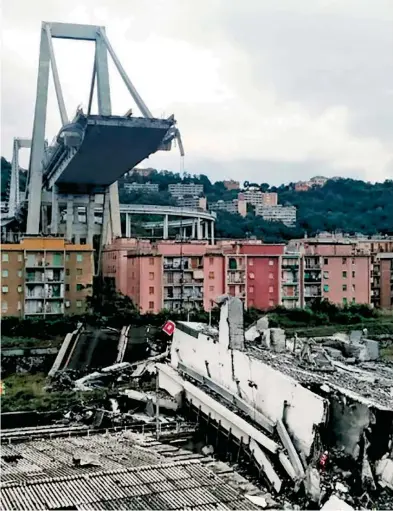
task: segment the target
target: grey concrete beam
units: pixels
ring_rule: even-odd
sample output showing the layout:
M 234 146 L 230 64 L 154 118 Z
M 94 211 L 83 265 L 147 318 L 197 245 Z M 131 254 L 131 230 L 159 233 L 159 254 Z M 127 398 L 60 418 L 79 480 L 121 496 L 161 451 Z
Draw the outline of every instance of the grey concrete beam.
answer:
M 43 22 L 43 26 L 48 25 L 50 26 L 51 33 L 53 38 L 81 40 L 95 41 L 97 37 L 97 34 L 102 27 L 98 26 L 90 25 L 77 24 L 50 22 Z

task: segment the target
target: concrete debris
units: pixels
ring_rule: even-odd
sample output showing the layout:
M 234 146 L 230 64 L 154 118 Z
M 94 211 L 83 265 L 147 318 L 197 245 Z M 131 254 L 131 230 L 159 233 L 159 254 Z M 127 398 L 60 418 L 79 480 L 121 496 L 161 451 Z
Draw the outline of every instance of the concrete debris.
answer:
M 207 456 L 215 454 L 214 453 L 214 449 L 212 445 L 207 445 L 203 447 L 201 451 L 203 455 Z
M 254 504 L 262 508 L 262 509 L 266 509 L 268 507 L 268 503 L 265 497 L 263 496 L 246 495 L 244 496 Z
M 270 330 L 270 336 L 271 342 L 270 340 L 271 347 L 275 352 L 279 353 L 285 350 L 286 346 L 285 341 L 285 331 L 279 328 L 273 328 L 271 329 Z
M 87 467 L 88 466 L 101 466 L 101 464 L 99 460 L 99 455 L 97 454 L 92 453 L 88 452 L 78 452 L 73 455 L 73 462 L 75 466 Z
M 352 507 L 344 501 L 335 495 L 332 495 L 326 503 L 322 506 L 321 511 L 352 511 L 355 509 Z
M 342 493 L 347 493 L 349 492 L 349 488 L 347 486 L 340 482 L 337 482 L 335 485 L 335 490 Z
M 389 458 L 384 458 L 376 463 L 376 476 L 377 474 L 379 484 L 384 488 L 387 487 L 393 491 L 393 460 Z
M 317 503 L 320 501 L 321 493 L 321 484 L 319 471 L 314 467 L 308 466 L 306 470 L 306 475 L 304 483 L 306 493 L 309 498 L 312 502 Z

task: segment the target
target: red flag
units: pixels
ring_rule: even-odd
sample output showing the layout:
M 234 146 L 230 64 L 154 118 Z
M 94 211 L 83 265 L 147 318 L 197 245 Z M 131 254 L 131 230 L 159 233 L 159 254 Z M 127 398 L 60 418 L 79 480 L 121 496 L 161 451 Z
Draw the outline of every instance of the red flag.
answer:
M 165 324 L 163 328 L 163 330 L 167 335 L 171 335 L 174 333 L 175 327 L 175 323 L 172 321 L 168 320 Z

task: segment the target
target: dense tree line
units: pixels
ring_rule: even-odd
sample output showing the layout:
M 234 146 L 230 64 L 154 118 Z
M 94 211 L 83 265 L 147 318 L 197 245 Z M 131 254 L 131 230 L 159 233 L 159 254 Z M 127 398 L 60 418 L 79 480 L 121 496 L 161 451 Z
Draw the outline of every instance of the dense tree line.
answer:
M 324 231 L 338 231 L 350 234 L 361 233 L 368 235 L 379 234 L 393 235 L 393 179 L 376 184 L 350 179 L 329 180 L 323 187 L 316 187 L 304 192 L 295 191 L 293 183 L 276 187 L 267 184 L 247 183 L 249 186 L 258 187 L 263 191 L 278 192 L 279 203 L 285 205 L 293 205 L 297 207 L 297 224 L 292 229 L 279 222 L 267 222 L 255 215 L 252 207 L 249 211 L 245 218 L 225 212 L 219 212 L 216 225 L 216 236 L 226 238 L 243 238 L 244 236 L 261 238 L 268 242 L 282 242 L 292 238 L 301 237 L 306 233 L 311 236 Z M 212 183 L 207 176 L 173 173 L 169 171 L 159 172 L 154 169 L 148 177 L 133 174 L 120 180 L 121 202 L 150 203 L 173 205 L 174 201 L 167 191 L 169 183 L 190 183 L 203 184 L 208 203 L 220 200 L 231 200 L 237 197 L 238 191 L 227 191 L 222 180 Z M 159 184 L 159 194 L 127 193 L 123 187 L 124 182 L 150 182 Z

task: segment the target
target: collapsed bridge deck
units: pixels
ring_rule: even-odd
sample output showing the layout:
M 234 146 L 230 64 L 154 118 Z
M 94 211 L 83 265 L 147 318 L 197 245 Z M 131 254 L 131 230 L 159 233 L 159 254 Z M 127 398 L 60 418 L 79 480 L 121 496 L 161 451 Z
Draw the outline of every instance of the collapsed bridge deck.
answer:
M 62 128 L 55 142 L 48 150 L 43 162 L 44 166 L 44 181 L 49 188 L 55 184 L 66 191 L 70 186 L 75 194 L 75 185 L 80 193 L 99 187 L 103 188 L 113 183 L 132 168 L 162 147 L 166 135 L 175 122 L 173 119 L 165 119 L 113 116 L 87 115 L 79 113 L 74 120 L 72 124 Z

